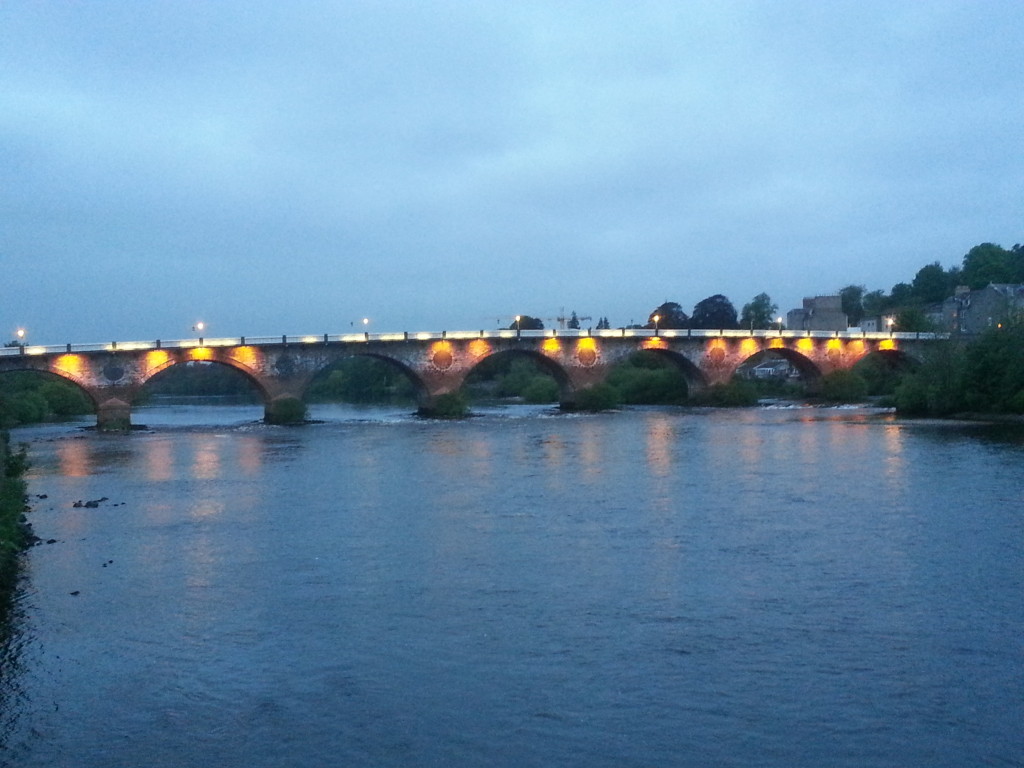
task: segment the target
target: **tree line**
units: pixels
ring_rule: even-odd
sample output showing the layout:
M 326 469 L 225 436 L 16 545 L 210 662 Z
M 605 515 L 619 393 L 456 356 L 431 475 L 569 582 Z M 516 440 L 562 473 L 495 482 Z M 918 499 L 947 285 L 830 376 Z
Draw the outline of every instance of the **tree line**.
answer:
M 937 261 L 925 265 L 919 269 L 912 280 L 895 284 L 888 293 L 881 289 L 868 291 L 864 285 L 850 284 L 840 289 L 843 311 L 847 314 L 850 325 L 857 326 L 864 317 L 892 316 L 895 320 L 894 329 L 906 331 L 933 331 L 924 310 L 953 296 L 958 287 L 964 286 L 972 290 L 982 289 L 991 284 L 1024 284 L 1024 246 L 1016 244 L 1008 250 L 994 243 L 982 243 L 970 249 L 964 256 L 960 265 L 945 268 Z

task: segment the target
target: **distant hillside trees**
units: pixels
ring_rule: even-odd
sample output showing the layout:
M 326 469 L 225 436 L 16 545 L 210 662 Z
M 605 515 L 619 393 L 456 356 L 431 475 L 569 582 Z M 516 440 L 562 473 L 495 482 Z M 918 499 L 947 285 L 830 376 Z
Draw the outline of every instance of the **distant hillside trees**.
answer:
M 976 291 L 992 283 L 1024 284 L 1024 246 L 1016 244 L 1010 250 L 992 243 L 983 243 L 972 248 L 964 255 L 961 266 L 945 268 L 937 261 L 921 267 L 911 282 L 900 282 L 894 285 L 888 293 L 881 289 L 869 291 L 862 285 L 848 285 L 839 290 L 843 308 L 851 325 L 859 325 L 864 317 L 896 316 L 896 330 L 931 330 L 923 311 L 928 306 L 937 304 L 954 295 L 956 287 L 964 285 Z

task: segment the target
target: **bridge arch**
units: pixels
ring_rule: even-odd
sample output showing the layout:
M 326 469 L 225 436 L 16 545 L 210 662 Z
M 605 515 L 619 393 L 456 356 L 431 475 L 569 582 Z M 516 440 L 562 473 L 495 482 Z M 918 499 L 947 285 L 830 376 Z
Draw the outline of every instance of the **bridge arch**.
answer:
M 625 360 L 639 352 L 652 354 L 672 365 L 684 377 L 688 392 L 701 391 L 710 385 L 709 379 L 697 364 L 684 354 L 666 345 L 658 344 L 659 338 L 649 340 L 634 351 Z
M 303 400 L 307 400 L 310 393 L 324 377 L 329 376 L 332 372 L 340 369 L 345 363 L 359 358 L 378 361 L 399 372 L 411 384 L 415 401 L 420 410 L 427 409 L 431 403 L 431 396 L 425 380 L 406 362 L 395 357 L 370 350 L 355 349 L 349 352 L 333 357 L 324 364 L 315 369 L 312 375 L 299 394 Z
M 459 389 L 464 390 L 466 385 L 488 367 L 497 365 L 504 360 L 513 361 L 517 359 L 529 360 L 543 373 L 549 375 L 554 381 L 558 390 L 558 400 L 561 405 L 572 404 L 575 400 L 576 388 L 565 368 L 542 351 L 535 348 L 510 347 L 504 349 L 492 350 L 481 356 L 464 372 L 459 383 Z
M 812 391 L 819 387 L 823 373 L 821 367 L 806 355 L 797 350 L 784 347 L 779 347 L 757 351 L 742 360 L 737 367 L 736 372 L 771 359 L 780 359 L 785 361 L 794 368 L 806 388 Z
M 165 377 L 173 369 L 190 366 L 216 366 L 233 371 L 248 383 L 253 391 L 266 406 L 271 398 L 269 392 L 263 382 L 254 372 L 238 362 L 228 358 L 195 359 L 169 358 L 159 364 L 146 370 L 131 394 L 131 401 L 134 405 L 145 388 Z
M 869 395 L 892 395 L 904 374 L 918 368 L 922 363 L 918 357 L 901 350 L 875 350 L 870 352 L 854 364 L 851 370 L 862 378 L 867 385 Z

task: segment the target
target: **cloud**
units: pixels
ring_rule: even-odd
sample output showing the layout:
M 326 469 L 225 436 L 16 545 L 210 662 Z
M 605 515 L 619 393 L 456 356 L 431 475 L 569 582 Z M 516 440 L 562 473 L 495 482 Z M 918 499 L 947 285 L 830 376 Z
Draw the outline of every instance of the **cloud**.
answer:
M 784 308 L 852 282 L 886 289 L 935 259 L 952 265 L 976 242 L 1019 240 L 1022 163 L 1019 152 L 1020 10 L 1015 3 L 713 3 L 513 3 L 101 3 L 0 6 L 0 255 L 5 267 L 0 323 L 32 325 L 46 339 L 173 336 L 200 311 L 232 333 L 324 332 L 354 316 L 373 315 L 387 329 L 475 327 L 493 315 L 556 315 L 562 306 L 624 324 L 667 298 L 689 307 L 709 294 L 723 292 L 739 305 L 765 290 Z M 66 297 L 115 296 L 101 304 Z

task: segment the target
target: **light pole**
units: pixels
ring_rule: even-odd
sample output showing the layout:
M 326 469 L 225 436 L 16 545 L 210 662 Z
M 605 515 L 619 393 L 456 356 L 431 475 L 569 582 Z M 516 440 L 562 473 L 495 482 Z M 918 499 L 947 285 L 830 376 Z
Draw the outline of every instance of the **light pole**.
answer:
M 652 318 L 654 324 L 655 336 L 659 336 L 659 323 L 661 318 L 659 314 L 654 314 Z
M 199 346 L 202 347 L 204 343 L 203 334 L 205 327 L 205 323 L 202 321 L 198 321 L 193 327 L 193 331 L 197 333 L 199 337 Z
M 364 338 L 368 341 L 368 330 L 369 318 L 363 316 L 362 320 L 362 324 L 364 328 Z
M 24 341 L 26 334 L 25 328 L 18 328 L 16 332 L 18 343 L 23 353 L 25 344 Z
M 517 337 L 521 335 L 521 315 L 516 315 L 515 318 L 516 331 Z
M 777 316 L 778 330 L 779 334 L 781 335 L 783 328 L 783 319 L 780 315 L 778 318 Z

